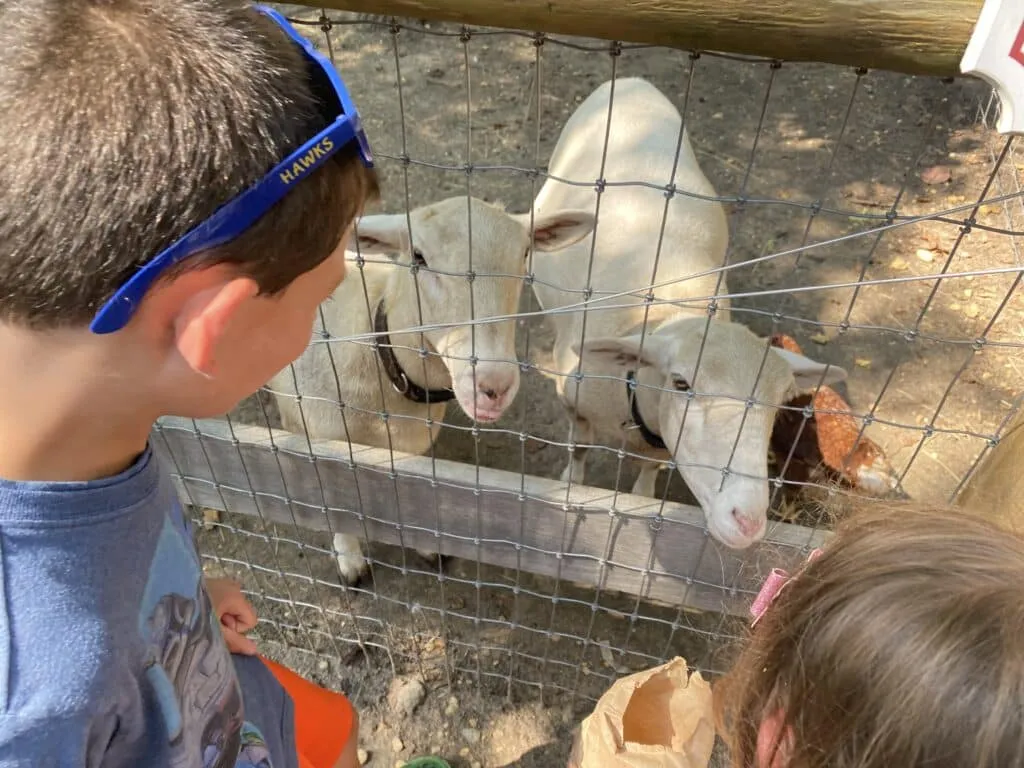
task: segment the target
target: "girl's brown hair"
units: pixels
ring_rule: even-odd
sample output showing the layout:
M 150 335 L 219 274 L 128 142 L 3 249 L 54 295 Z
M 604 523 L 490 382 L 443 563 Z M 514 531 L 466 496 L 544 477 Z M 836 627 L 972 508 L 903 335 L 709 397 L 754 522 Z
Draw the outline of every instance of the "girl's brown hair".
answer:
M 719 723 L 735 768 L 757 768 L 758 729 L 767 717 L 779 717 L 781 735 L 792 729 L 778 761 L 787 768 L 1005 768 L 1024 765 L 1024 539 L 963 510 L 872 504 L 850 514 L 819 558 L 809 563 L 777 596 L 757 625 L 730 673 L 716 687 Z

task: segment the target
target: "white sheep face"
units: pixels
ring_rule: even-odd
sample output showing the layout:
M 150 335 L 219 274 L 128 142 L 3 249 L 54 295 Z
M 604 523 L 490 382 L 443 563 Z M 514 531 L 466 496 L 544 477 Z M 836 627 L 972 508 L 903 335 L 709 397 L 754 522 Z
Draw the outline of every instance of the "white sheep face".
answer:
M 639 335 L 616 339 L 594 339 L 584 345 L 583 355 L 596 356 L 625 370 L 647 367 L 656 372 L 653 383 L 667 391 L 660 393 L 657 415 L 658 430 L 687 484 L 704 511 L 710 533 L 718 541 L 732 549 L 744 549 L 765 537 L 769 499 L 767 464 L 769 443 L 777 407 L 785 403 L 797 390 L 840 381 L 847 375 L 842 368 L 818 363 L 800 355 L 772 347 L 765 358 L 766 342 L 738 323 L 716 320 L 708 325 L 706 342 L 701 343 L 707 321 L 703 318 L 683 318 L 667 324 L 645 338 L 641 352 Z
M 358 250 L 364 255 L 387 254 L 411 269 L 394 270 L 388 295 L 419 308 L 422 326 L 441 326 L 423 333 L 427 343 L 441 356 L 448 371 L 458 403 L 469 417 L 481 422 L 495 422 L 512 403 L 518 391 L 520 374 L 515 349 L 515 320 L 486 322 L 489 318 L 510 317 L 517 312 L 529 250 L 558 251 L 582 239 L 594 229 L 594 215 L 583 211 L 560 211 L 536 219 L 531 237 L 529 215 L 510 215 L 501 208 L 474 198 L 454 197 L 414 210 L 408 214 L 374 215 L 361 218 L 357 226 Z M 418 335 L 397 333 L 392 329 L 392 343 L 419 348 Z

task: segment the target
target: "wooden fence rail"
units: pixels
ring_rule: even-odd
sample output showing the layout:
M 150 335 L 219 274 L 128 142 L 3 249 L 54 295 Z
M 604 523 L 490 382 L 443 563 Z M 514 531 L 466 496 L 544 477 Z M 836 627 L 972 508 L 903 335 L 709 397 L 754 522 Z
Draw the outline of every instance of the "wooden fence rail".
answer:
M 308 0 L 315 5 L 333 9 L 445 21 L 661 45 L 687 49 L 754 55 L 790 61 L 813 61 L 939 76 L 959 76 L 959 64 L 983 5 L 982 0 L 764 0 L 755 3 L 744 0 Z
M 742 553 L 719 547 L 706 533 L 703 512 L 688 505 L 666 503 L 658 520 L 659 500 L 576 485 L 569 494 L 563 482 L 444 460 L 331 441 L 314 441 L 312 456 L 306 438 L 284 431 L 240 425 L 231 428 L 220 420 L 165 419 L 158 428 L 153 444 L 173 470 L 182 498 L 199 507 L 262 517 L 271 522 L 367 536 L 370 540 L 426 550 L 631 594 L 658 603 L 742 615 L 768 569 L 794 566 L 829 534 L 790 524 L 774 524 L 766 541 Z

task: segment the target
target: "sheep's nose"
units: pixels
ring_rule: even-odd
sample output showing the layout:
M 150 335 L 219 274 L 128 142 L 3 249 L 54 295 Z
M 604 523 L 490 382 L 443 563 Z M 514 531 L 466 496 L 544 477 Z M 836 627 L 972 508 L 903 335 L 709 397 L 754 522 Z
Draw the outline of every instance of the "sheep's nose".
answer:
M 478 391 L 491 401 L 496 402 L 500 401 L 509 391 L 511 385 L 495 385 L 482 383 L 478 387 Z
M 751 517 L 735 507 L 732 511 L 732 515 L 741 533 L 748 538 L 753 539 L 759 535 L 765 523 L 760 517 Z

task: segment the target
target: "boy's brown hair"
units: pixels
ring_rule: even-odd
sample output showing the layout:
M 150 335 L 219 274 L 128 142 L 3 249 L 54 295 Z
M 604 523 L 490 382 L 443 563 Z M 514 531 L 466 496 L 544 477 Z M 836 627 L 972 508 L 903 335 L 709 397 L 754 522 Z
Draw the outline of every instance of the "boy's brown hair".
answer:
M 41 329 L 88 324 L 95 312 L 139 267 L 265 175 L 278 162 L 337 117 L 322 113 L 304 56 L 273 23 L 239 0 L 10 0 L 0 5 L 0 319 Z M 363 166 L 355 141 L 302 181 L 251 228 L 231 243 L 187 259 L 180 268 L 228 262 L 255 279 L 263 293 L 276 293 L 329 256 L 366 201 L 377 196 L 376 175 Z
M 765 719 L 776 715 L 793 734 L 778 756 L 779 765 L 792 768 L 1000 768 L 1024 765 L 1024 539 L 963 510 L 873 503 L 851 513 L 823 553 L 786 586 L 761 619 L 731 672 L 715 687 L 721 732 L 730 748 L 732 766 L 756 768 L 759 727 Z

